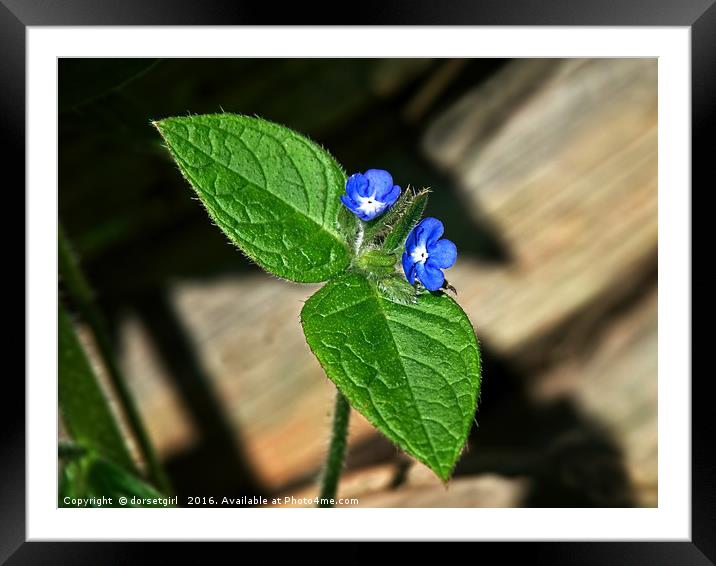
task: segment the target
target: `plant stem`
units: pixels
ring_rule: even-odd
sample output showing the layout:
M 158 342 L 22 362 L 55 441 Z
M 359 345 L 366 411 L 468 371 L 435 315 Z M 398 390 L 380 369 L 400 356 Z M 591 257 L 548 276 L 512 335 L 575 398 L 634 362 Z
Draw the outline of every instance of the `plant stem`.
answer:
M 357 219 L 358 226 L 356 238 L 354 244 L 354 252 L 356 256 L 359 255 L 362 246 L 364 241 L 365 229 L 365 224 L 361 219 Z
M 335 499 L 345 453 L 350 413 L 349 403 L 341 393 L 337 390 L 334 412 L 331 438 L 322 478 L 318 507 L 333 507 L 329 500 Z
M 147 465 L 150 478 L 158 489 L 168 495 L 172 492 L 170 483 L 155 452 L 142 421 L 141 416 L 115 357 L 111 341 L 103 318 L 93 299 L 93 293 L 73 254 L 71 247 L 60 224 L 58 232 L 58 257 L 59 271 L 68 293 L 78 309 L 82 317 L 92 330 L 105 367 L 125 413 L 131 430 L 137 440 L 143 457 Z

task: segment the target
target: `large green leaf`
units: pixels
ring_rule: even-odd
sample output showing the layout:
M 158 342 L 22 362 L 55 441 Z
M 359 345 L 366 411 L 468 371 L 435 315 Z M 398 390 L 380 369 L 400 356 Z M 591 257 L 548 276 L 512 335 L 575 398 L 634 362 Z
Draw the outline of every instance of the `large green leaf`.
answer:
M 318 145 L 288 128 L 256 118 L 230 114 L 218 114 L 164 119 L 155 123 L 182 172 L 189 181 L 217 225 L 252 259 L 272 274 L 297 282 L 317 282 L 325 280 L 345 270 L 351 260 L 351 252 L 343 234 L 351 232 L 350 227 L 339 226 L 340 195 L 344 192 L 346 179 L 345 174 L 335 160 Z M 355 222 L 354 218 L 342 216 L 344 222 Z
M 404 304 L 387 298 L 372 281 L 357 273 L 347 273 L 326 285 L 306 302 L 301 314 L 304 331 L 309 345 L 330 378 L 355 408 L 392 441 L 429 467 L 443 480 L 448 479 L 463 448 L 473 420 L 480 386 L 480 361 L 477 340 L 469 320 L 460 307 L 446 294 L 419 293 L 415 303 Z

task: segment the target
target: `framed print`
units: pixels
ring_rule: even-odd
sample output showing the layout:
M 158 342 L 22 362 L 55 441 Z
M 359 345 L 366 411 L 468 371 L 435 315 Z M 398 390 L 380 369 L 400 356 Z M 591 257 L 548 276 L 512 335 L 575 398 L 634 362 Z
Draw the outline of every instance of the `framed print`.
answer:
M 323 21 L 307 9 L 290 21 L 271 21 L 262 7 L 154 5 L 139 7 L 68 2 L 61 10 L 41 3 L 5 1 L 0 7 L 6 171 L 23 171 L 9 186 L 25 186 L 26 383 L 8 391 L 2 451 L 2 557 L 15 564 L 53 562 L 63 555 L 84 564 L 110 555 L 120 562 L 140 561 L 143 541 L 476 541 L 511 556 L 525 551 L 555 563 L 708 563 L 715 561 L 713 463 L 705 379 L 691 372 L 691 184 L 703 182 L 713 109 L 716 8 L 707 0 L 653 8 L 634 2 L 617 8 L 555 2 L 538 14 L 522 8 L 450 6 L 439 14 L 420 1 L 410 14 L 389 6 L 357 16 L 357 22 Z M 204 549 L 183 548 L 182 559 L 201 560 Z

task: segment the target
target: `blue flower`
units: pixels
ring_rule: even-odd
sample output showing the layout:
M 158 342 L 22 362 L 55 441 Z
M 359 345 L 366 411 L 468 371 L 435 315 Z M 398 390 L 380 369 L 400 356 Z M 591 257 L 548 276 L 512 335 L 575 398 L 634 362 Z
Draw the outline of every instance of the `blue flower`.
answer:
M 346 207 L 364 221 L 369 221 L 383 213 L 394 204 L 400 194 L 401 188 L 393 183 L 392 177 L 386 170 L 370 169 L 365 174 L 357 173 L 351 176 L 346 183 L 346 195 L 341 196 L 341 200 Z
M 402 265 L 406 278 L 413 285 L 416 277 L 429 291 L 435 291 L 441 288 L 444 282 L 445 278 L 442 270 L 450 267 L 455 263 L 457 255 L 457 249 L 454 243 L 446 239 L 440 239 L 444 231 L 443 223 L 435 218 L 429 217 L 422 220 L 411 232 L 407 238 L 405 245 L 405 251 L 402 257 Z

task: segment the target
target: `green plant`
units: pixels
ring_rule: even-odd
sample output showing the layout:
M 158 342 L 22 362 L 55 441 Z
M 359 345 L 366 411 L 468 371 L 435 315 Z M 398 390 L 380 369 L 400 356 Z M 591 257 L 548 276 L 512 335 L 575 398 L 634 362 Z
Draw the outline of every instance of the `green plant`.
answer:
M 71 319 L 61 304 L 58 311 L 58 340 L 59 406 L 63 424 L 72 441 L 59 443 L 58 454 L 61 462 L 58 491 L 58 505 L 71 507 L 82 506 L 155 506 L 166 507 L 168 498 L 143 480 L 123 436 L 115 415 L 78 337 Z M 122 503 L 120 498 L 126 498 L 127 503 Z
M 58 259 L 59 273 L 69 297 L 76 306 L 84 320 L 91 329 L 105 368 L 126 416 L 130 428 L 138 444 L 143 458 L 147 465 L 150 478 L 155 485 L 166 493 L 171 493 L 170 484 L 155 452 L 129 388 L 117 362 L 103 316 L 95 303 L 91 288 L 83 273 L 61 225 L 58 231 Z M 64 396 L 65 405 L 72 402 L 73 390 Z M 66 382 L 66 372 L 61 376 L 60 383 Z M 88 381 L 96 381 L 90 370 Z M 67 327 L 64 332 L 71 332 L 72 328 Z M 71 366 L 66 366 L 66 371 L 72 371 Z M 84 359 L 83 355 L 78 355 L 78 359 Z M 88 423 L 88 428 L 93 427 L 92 423 Z
M 328 281 L 306 302 L 300 315 L 306 340 L 325 371 L 338 388 L 333 430 L 320 497 L 329 502 L 334 498 L 345 447 L 350 404 L 399 447 L 429 467 L 443 482 L 448 480 L 463 448 L 473 421 L 480 387 L 480 360 L 477 339 L 468 318 L 455 301 L 441 290 L 446 288 L 442 271 L 454 263 L 457 249 L 447 240 L 440 240 L 443 224 L 428 218 L 418 224 L 427 202 L 427 191 L 416 192 L 392 186 L 392 176 L 376 169 L 348 178 L 340 165 L 320 146 L 288 128 L 257 118 L 228 114 L 167 118 L 154 123 L 180 170 L 196 192 L 215 224 L 251 259 L 273 275 L 301 284 Z M 395 270 L 401 254 L 405 277 Z
M 58 313 L 58 362 L 59 376 L 58 400 L 64 425 L 71 438 L 84 449 L 90 450 L 115 463 L 129 472 L 135 473 L 137 470 L 113 413 L 77 335 L 71 319 L 61 304 Z

